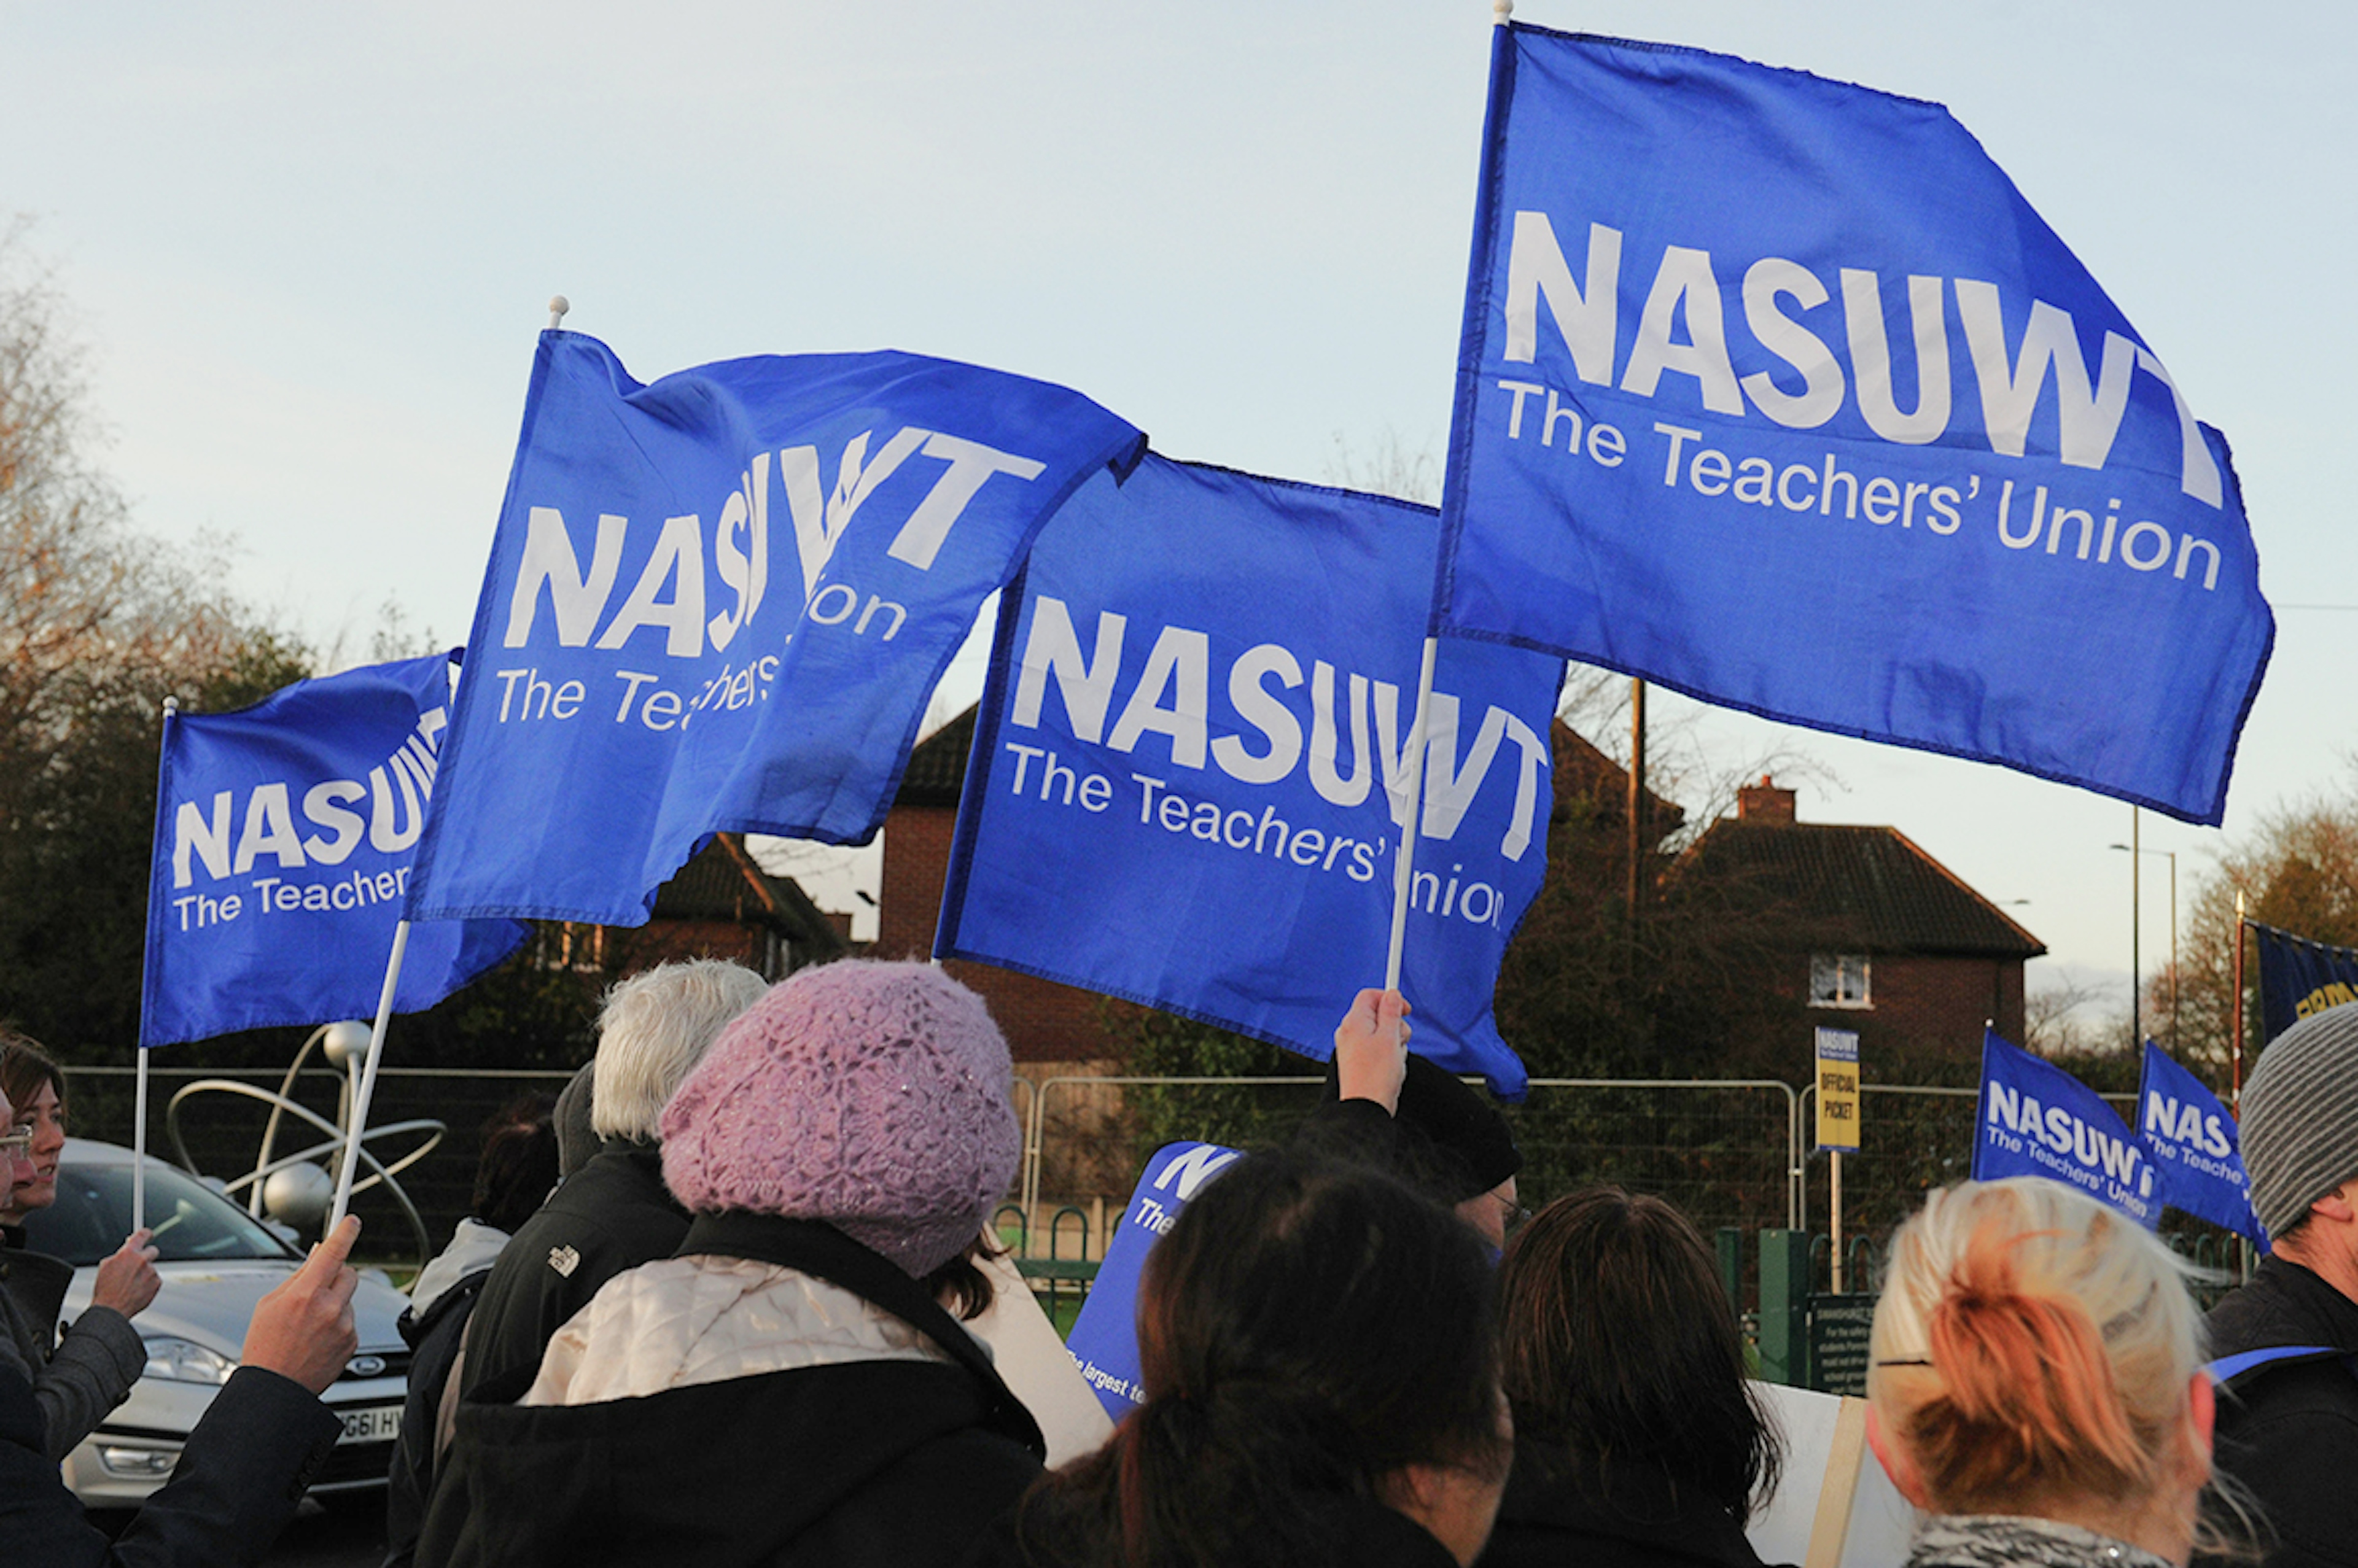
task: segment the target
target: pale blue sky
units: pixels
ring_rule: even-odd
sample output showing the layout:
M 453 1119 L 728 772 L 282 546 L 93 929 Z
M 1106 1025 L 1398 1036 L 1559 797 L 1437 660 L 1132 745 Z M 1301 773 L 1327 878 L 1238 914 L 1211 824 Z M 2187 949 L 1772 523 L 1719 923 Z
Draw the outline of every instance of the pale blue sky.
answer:
M 118 474 L 145 527 L 169 537 L 225 529 L 242 541 L 237 584 L 325 644 L 362 645 L 386 598 L 452 641 L 463 637 L 511 452 L 534 336 L 554 291 L 642 377 L 746 352 L 899 347 L 1066 382 L 1150 430 L 1160 450 L 1292 477 L 1324 478 L 1335 441 L 1443 446 L 1469 228 L 1490 14 L 1484 0 L 1351 5 L 808 4 L 645 6 L 0 4 L 0 211 L 24 211 L 78 312 Z M 1866 0 L 1525 0 L 1523 21 L 1707 47 L 1944 103 L 1975 133 L 2164 357 L 2198 413 L 2234 440 L 2269 594 L 2282 605 L 2358 602 L 2358 536 L 2345 523 L 2354 330 L 2348 297 L 2358 23 L 2339 5 L 2217 7 L 2179 4 L 1920 5 Z M 1780 744 L 1821 759 L 1843 787 L 1804 785 L 1806 818 L 1896 824 L 2048 940 L 2059 961 L 2122 978 L 2127 956 L 2126 806 L 1996 770 L 1714 716 L 1692 732 L 1722 766 Z M 2358 613 L 2288 609 L 2231 796 L 2229 825 L 2349 776 L 2348 672 Z M 2147 816 L 2146 843 L 2177 850 L 2188 886 L 2219 837 Z M 2147 961 L 2166 951 L 2168 913 L 2154 860 L 2146 916 Z

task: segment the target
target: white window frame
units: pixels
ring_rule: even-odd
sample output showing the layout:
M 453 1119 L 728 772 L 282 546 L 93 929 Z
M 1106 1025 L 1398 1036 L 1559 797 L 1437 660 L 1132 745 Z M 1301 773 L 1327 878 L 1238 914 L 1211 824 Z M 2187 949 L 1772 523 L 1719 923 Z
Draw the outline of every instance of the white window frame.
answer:
M 1819 953 L 1811 954 L 1810 1002 L 1811 1007 L 1842 1010 L 1867 1010 L 1872 1008 L 1871 956 L 1861 953 Z

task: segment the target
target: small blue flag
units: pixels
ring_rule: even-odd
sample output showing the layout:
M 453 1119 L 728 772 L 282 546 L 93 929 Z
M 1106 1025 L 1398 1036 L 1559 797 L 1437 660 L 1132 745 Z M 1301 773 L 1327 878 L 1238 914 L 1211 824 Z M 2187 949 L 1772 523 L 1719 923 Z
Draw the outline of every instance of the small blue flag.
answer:
M 159 773 L 142 996 L 141 1046 L 177 1044 L 241 1030 L 374 1016 L 425 816 L 435 787 L 449 716 L 450 657 L 439 654 L 296 683 L 243 711 L 171 717 L 166 727 Z M 402 1013 L 427 1009 L 506 957 L 528 933 L 521 924 L 498 920 L 414 925 L 394 1004 Z
M 2316 1012 L 2358 1000 L 2358 950 L 2322 944 L 2249 920 L 2244 924 L 2255 935 L 2262 1007 L 2264 1046 L 2300 1020 Z
M 1125 483 L 1092 480 L 1042 533 L 1001 620 L 953 850 L 936 952 L 1043 976 L 1213 1022 L 1324 1060 L 1354 995 L 1384 975 L 1413 711 L 1437 514 L 1407 503 L 1149 457 Z M 1550 737 L 1562 662 L 1519 649 L 1452 642 L 1440 648 L 1401 986 L 1413 1008 L 1412 1049 L 1450 1070 L 1482 1074 L 1500 1095 L 1520 1098 L 1526 1073 L 1498 1034 L 1490 1002 L 1500 958 L 1544 873 L 1552 759 Z
M 2168 1206 L 2245 1236 L 2266 1249 L 2269 1240 L 2250 1205 L 2248 1175 L 2241 1155 L 2238 1123 L 2205 1085 L 2148 1041 L 2145 1044 L 2137 1106 L 2140 1133 L 2158 1169 L 2162 1199 Z
M 2152 1227 L 2158 1225 L 2163 1205 L 2152 1156 L 2104 1098 L 2068 1073 L 1986 1031 L 1971 1176 L 1977 1181 L 2028 1175 L 2062 1182 Z
M 1565 35 L 1519 24 L 1498 28 L 1456 389 L 1434 624 L 1442 633 L 1537 646 L 1650 678 L 1707 700 L 1826 730 L 2007 765 L 2214 826 L 2220 820 L 2236 740 L 2268 656 L 2274 629 L 2224 438 L 2199 422 L 2158 356 L 1970 135 L 1939 106 L 1700 51 Z
M 987 595 L 1011 578 L 1034 531 L 1086 477 L 1133 461 L 1145 438 L 1130 425 L 1067 389 L 990 370 L 896 352 L 735 359 L 638 384 L 604 344 L 578 333 L 543 333 L 452 725 L 446 777 L 421 848 L 410 911 L 422 919 L 513 914 L 633 926 L 647 918 L 656 890 L 719 829 L 863 843 L 883 820 L 932 689 Z
M 1239 1151 L 1200 1141 L 1165 1145 L 1152 1156 L 1105 1249 L 1102 1262 L 1065 1344 L 1080 1373 L 1116 1423 L 1145 1401 L 1137 1337 L 1137 1302 L 1142 1267 L 1149 1251 L 1201 1185 L 1239 1157 Z

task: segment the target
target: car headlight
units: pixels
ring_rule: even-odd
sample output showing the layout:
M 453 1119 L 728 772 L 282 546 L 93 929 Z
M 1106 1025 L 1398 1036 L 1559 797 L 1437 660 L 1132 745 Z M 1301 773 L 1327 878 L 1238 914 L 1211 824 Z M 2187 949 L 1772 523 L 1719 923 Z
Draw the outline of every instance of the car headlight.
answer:
M 225 1385 L 240 1363 L 205 1346 L 174 1336 L 156 1336 L 144 1339 L 147 1357 L 141 1375 L 163 1379 L 214 1386 Z

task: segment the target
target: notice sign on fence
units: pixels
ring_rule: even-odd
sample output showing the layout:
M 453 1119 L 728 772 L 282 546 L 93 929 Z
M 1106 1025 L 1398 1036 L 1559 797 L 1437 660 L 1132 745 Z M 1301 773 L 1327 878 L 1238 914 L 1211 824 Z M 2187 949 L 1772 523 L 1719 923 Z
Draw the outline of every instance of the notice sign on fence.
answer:
M 1858 1152 L 1860 1102 L 1857 1032 L 1820 1027 L 1815 1030 L 1817 1103 L 1817 1150 L 1853 1152 Z

